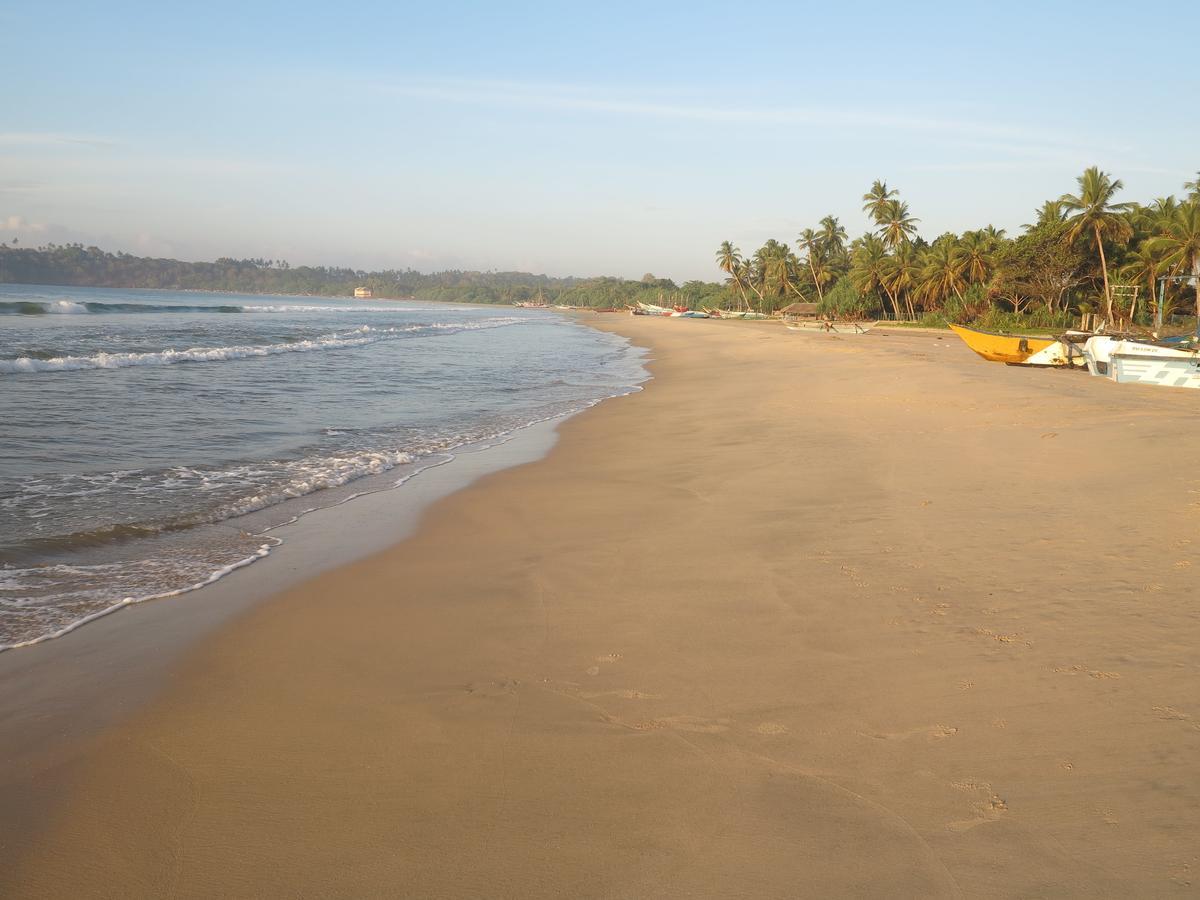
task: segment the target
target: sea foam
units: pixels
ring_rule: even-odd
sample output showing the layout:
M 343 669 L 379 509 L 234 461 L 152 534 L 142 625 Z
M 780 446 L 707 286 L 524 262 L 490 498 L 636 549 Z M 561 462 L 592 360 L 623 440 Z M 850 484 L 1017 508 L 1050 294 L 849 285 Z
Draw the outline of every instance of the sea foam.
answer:
M 86 356 L 62 356 L 47 358 L 21 357 L 0 361 L 0 375 L 7 375 L 122 368 L 141 366 L 161 366 L 183 363 L 218 362 L 289 354 L 361 347 L 406 334 L 425 331 L 431 332 L 471 330 L 500 327 L 522 321 L 517 318 L 499 318 L 481 323 L 437 323 L 387 328 L 375 328 L 364 325 L 350 332 L 334 333 L 323 337 L 284 343 L 217 347 L 199 347 L 148 352 L 113 353 L 103 352 Z

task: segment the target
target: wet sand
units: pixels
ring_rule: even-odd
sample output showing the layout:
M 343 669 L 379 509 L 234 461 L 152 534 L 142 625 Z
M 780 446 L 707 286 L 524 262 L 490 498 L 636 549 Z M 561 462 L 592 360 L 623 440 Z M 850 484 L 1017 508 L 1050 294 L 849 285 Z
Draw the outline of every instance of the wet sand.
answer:
M 982 363 L 954 339 L 881 333 L 851 339 L 789 332 L 775 324 L 593 317 L 653 349 L 654 382 L 567 422 L 547 459 L 492 475 L 433 506 L 413 537 L 375 556 L 312 579 L 259 605 L 197 646 L 150 705 L 31 774 L 16 796 L 29 812 L 26 829 L 5 836 L 0 893 L 15 897 L 182 897 L 1187 896 L 1200 864 L 1200 618 L 1194 588 L 1200 492 L 1193 437 L 1194 394 Z

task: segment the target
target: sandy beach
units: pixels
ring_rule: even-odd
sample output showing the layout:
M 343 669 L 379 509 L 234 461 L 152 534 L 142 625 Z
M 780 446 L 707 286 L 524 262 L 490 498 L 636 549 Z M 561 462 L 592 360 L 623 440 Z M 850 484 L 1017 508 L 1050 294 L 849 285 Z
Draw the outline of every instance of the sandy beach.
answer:
M 584 317 L 651 349 L 652 382 L 566 422 L 546 459 L 491 475 L 434 505 L 412 538 L 256 604 L 184 654 L 153 701 L 6 785 L 0 893 L 7 897 L 1153 897 L 1193 895 L 1200 880 L 1200 625 L 1195 588 L 1199 506 L 1192 393 L 1114 384 L 1076 373 L 1009 368 L 980 361 L 952 337 L 877 332 L 857 339 L 793 333 L 772 324 Z

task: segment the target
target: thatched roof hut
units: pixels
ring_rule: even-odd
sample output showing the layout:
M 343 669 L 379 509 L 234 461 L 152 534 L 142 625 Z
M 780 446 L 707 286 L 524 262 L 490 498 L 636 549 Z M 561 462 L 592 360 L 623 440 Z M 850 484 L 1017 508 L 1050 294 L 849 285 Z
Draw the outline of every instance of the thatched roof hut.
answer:
M 806 319 L 814 319 L 818 318 L 818 304 L 805 302 L 796 302 L 780 310 L 785 318 Z

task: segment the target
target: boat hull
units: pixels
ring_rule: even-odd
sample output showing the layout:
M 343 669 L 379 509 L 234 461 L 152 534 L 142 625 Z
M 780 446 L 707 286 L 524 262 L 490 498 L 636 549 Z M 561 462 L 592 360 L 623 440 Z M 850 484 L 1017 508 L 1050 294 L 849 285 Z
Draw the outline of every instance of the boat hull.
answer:
M 1153 344 L 1101 336 L 1089 339 L 1083 347 L 1090 374 L 1124 384 L 1146 384 L 1160 386 L 1200 389 L 1200 351 L 1180 349 Z
M 1052 339 L 1047 339 L 995 334 L 952 324 L 948 326 L 961 338 L 972 351 L 987 360 L 1017 365 L 1062 365 L 1066 362 L 1031 362 L 1031 358 L 1048 350 L 1059 342 Z
M 878 323 L 875 321 L 794 321 L 786 324 L 788 330 L 843 335 L 866 334 Z

